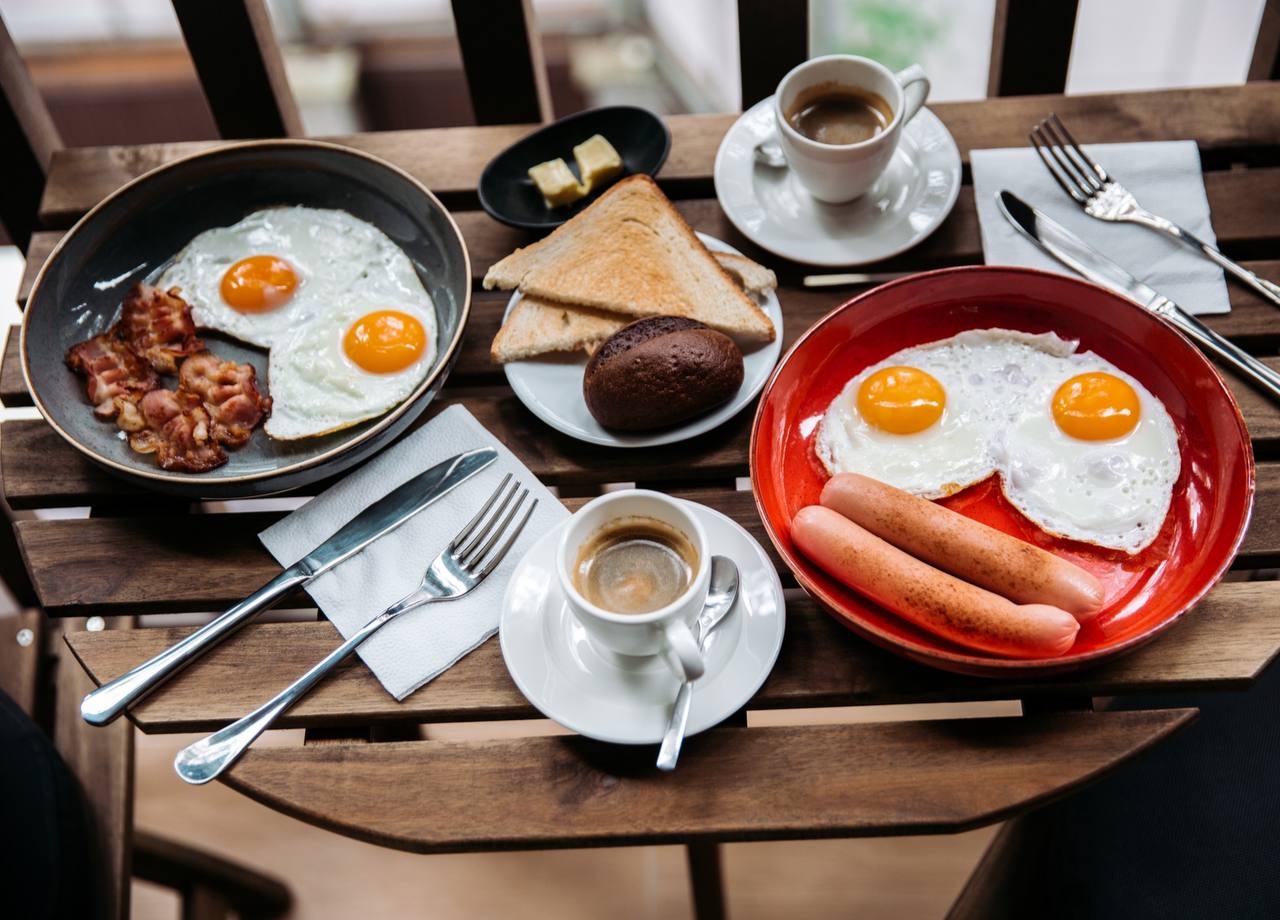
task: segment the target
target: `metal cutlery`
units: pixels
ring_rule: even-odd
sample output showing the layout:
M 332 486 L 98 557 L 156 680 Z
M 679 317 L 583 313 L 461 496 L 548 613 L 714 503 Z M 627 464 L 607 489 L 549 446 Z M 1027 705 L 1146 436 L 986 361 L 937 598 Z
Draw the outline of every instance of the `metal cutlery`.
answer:
M 1052 113 L 1033 128 L 1029 136 L 1031 143 L 1053 177 L 1066 193 L 1090 216 L 1106 221 L 1135 223 L 1164 233 L 1199 250 L 1211 260 L 1247 284 L 1274 304 L 1280 306 L 1280 286 L 1258 276 L 1224 255 L 1216 248 L 1169 220 L 1142 208 L 1133 194 L 1107 173 L 1101 165 L 1086 154 L 1058 117 Z
M 402 614 L 435 602 L 455 600 L 466 595 L 490 575 L 515 543 L 538 503 L 534 498 L 517 521 L 512 523 L 530 493 L 507 474 L 479 512 L 430 563 L 419 587 L 384 610 L 274 698 L 236 722 L 188 746 L 175 756 L 174 767 L 181 779 L 191 784 L 203 784 L 215 778 L 231 765 L 273 721 L 299 701 L 320 680 L 386 624 Z
M 270 608 L 320 574 L 336 566 L 409 519 L 495 460 L 497 452 L 488 447 L 459 453 L 412 478 L 363 510 L 300 561 L 289 567 L 258 590 L 170 648 L 87 694 L 80 705 L 81 716 L 94 726 L 107 724 L 161 683 L 264 610 Z
M 707 599 L 697 621 L 699 651 L 703 650 L 710 635 L 733 607 L 737 596 L 739 584 L 739 573 L 735 563 L 729 558 L 717 555 L 713 557 Z M 692 699 L 693 683 L 685 680 L 681 685 L 660 748 L 656 764 L 659 769 L 670 771 L 675 769 L 685 733 Z
M 1206 326 L 1171 300 L 1162 295 L 1072 233 L 1010 192 L 1005 190 L 997 194 L 997 202 L 1005 217 L 1033 243 L 1082 276 L 1124 296 L 1169 322 L 1208 351 L 1233 367 L 1274 399 L 1280 400 L 1280 374 Z

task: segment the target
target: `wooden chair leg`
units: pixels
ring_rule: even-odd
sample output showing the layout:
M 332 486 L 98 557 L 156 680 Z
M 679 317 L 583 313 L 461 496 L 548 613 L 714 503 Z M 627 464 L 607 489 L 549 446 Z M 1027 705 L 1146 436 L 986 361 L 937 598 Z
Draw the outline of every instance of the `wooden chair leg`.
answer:
M 107 727 L 94 727 L 84 722 L 79 713 L 80 698 L 94 686 L 63 641 L 61 631 L 51 630 L 55 660 L 54 744 L 81 789 L 88 821 L 89 849 L 94 868 L 89 883 L 93 889 L 92 903 L 97 907 L 97 920 L 129 917 L 129 886 L 132 843 L 134 728 L 126 718 Z M 85 620 L 61 620 L 61 630 L 83 629 Z M 131 625 L 126 617 L 118 625 Z
M 946 920 L 1014 920 L 1020 915 L 1018 906 L 1028 903 L 1021 892 L 1015 889 L 1016 880 L 1011 871 L 1014 862 L 1011 856 L 1026 847 L 1036 845 L 1033 814 L 1006 821 L 989 845 L 948 912 Z
M 685 845 L 689 870 L 695 920 L 724 920 L 726 913 L 721 868 L 720 844 L 699 842 Z
M 243 920 L 265 920 L 283 915 L 292 905 L 292 895 L 287 886 L 275 878 L 206 852 L 146 831 L 135 833 L 133 876 L 179 891 L 182 897 L 184 920 L 224 920 L 233 913 Z

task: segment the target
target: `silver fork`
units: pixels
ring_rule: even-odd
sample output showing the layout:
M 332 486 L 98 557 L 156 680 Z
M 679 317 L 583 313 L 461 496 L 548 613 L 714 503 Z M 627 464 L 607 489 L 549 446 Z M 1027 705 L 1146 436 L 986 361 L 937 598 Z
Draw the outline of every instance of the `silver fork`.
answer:
M 1260 277 L 1227 257 L 1214 247 L 1171 221 L 1142 208 L 1133 194 L 1107 173 L 1101 165 L 1087 155 L 1057 116 L 1052 113 L 1031 129 L 1029 139 L 1056 182 L 1090 216 L 1106 221 L 1135 223 L 1164 233 L 1188 245 L 1199 249 L 1211 260 L 1247 284 L 1274 304 L 1280 306 L 1280 286 Z
M 493 571 L 515 543 L 538 503 L 535 498 L 513 526 L 512 522 L 530 493 L 517 482 L 509 484 L 512 476 L 508 473 L 477 514 L 429 565 L 419 588 L 392 604 L 274 698 L 240 720 L 188 746 L 176 755 L 174 765 L 179 776 L 188 783 L 203 784 L 215 778 L 231 765 L 275 719 L 294 705 L 319 681 L 381 627 L 402 614 L 431 603 L 457 599 L 469 593 Z M 500 546 L 498 543 L 505 533 L 508 537 Z

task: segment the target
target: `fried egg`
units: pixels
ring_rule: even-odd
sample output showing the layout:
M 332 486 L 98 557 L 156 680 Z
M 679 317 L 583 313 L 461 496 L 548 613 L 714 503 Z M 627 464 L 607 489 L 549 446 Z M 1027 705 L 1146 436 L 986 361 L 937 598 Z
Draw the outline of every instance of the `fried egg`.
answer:
M 1000 467 L 1002 491 L 1013 505 L 1045 532 L 1134 554 L 1155 540 L 1167 514 L 1181 465 L 1176 429 L 1166 409 L 1142 384 L 1092 352 L 1071 356 L 1063 373 L 1039 380 L 1004 440 Z
M 324 316 L 356 290 L 377 294 L 393 289 L 421 301 L 427 298 L 406 254 L 378 228 L 344 211 L 296 206 L 258 210 L 231 226 L 211 229 L 198 235 L 178 254 L 156 282 L 163 289 L 177 286 L 191 306 L 197 326 L 220 331 L 248 343 L 269 348 L 299 327 Z
M 1005 495 L 1024 516 L 1048 533 L 1134 554 L 1154 541 L 1168 511 L 1181 463 L 1176 430 L 1164 406 L 1143 385 L 1094 353 L 1075 354 L 1076 344 L 1051 333 L 1035 335 L 1006 329 L 968 330 L 948 339 L 899 351 L 856 375 L 826 409 L 815 439 L 815 452 L 829 473 L 859 472 L 927 498 L 943 498 L 998 472 Z
M 383 301 L 377 306 L 362 296 L 334 309 L 322 321 L 309 324 L 271 348 L 267 373 L 274 406 L 265 426 L 268 435 L 276 439 L 291 440 L 331 433 L 380 415 L 405 399 L 426 376 L 435 359 L 435 312 L 406 302 Z

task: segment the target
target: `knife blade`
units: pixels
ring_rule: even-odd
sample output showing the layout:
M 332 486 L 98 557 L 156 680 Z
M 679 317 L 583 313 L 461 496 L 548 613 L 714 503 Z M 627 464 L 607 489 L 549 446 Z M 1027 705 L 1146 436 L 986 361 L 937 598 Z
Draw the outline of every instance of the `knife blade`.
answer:
M 1280 402 L 1280 374 L 1202 323 L 1169 298 L 1163 295 L 1061 225 L 1008 190 L 997 193 L 997 204 L 1006 219 L 1036 246 L 1086 279 L 1123 296 L 1163 319 L 1195 341 L 1203 348 L 1244 375 L 1250 382 L 1276 400 Z
M 320 574 L 326 572 L 407 521 L 495 460 L 497 451 L 486 447 L 460 453 L 418 474 L 365 508 L 299 561 L 290 566 L 258 590 L 170 648 L 90 692 L 81 701 L 81 716 L 89 723 L 104 726 L 183 667 L 250 620 Z

